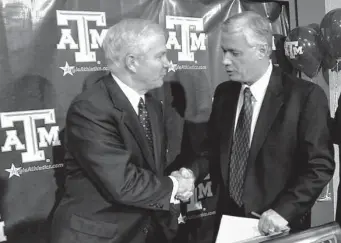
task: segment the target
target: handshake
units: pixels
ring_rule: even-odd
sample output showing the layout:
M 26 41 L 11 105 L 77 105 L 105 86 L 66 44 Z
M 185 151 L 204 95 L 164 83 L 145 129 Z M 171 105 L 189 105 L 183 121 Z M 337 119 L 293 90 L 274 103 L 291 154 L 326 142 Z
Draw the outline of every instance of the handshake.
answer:
M 194 184 L 195 178 L 193 172 L 190 170 L 185 168 L 181 168 L 180 170 L 171 172 L 171 176 L 173 177 L 177 180 L 178 184 L 178 189 L 175 198 L 184 202 L 188 201 L 193 194 L 194 190 Z

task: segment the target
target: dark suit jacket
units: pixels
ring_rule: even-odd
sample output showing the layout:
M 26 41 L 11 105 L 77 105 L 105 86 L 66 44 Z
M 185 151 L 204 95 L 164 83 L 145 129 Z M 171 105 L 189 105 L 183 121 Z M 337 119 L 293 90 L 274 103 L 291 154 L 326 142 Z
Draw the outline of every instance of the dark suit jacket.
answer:
M 179 211 L 176 211 L 174 205 L 170 204 L 170 200 L 173 184 L 170 178 L 163 174 L 166 166 L 164 132 L 162 117 L 161 103 L 146 94 L 146 102 L 150 117 L 153 134 L 155 161 L 149 147 L 146 138 L 135 111 L 127 98 L 111 76 L 107 75 L 88 90 L 78 96 L 72 103 L 67 114 L 66 127 L 66 174 L 65 193 L 54 215 L 51 240 L 54 243 L 95 243 L 125 243 L 129 242 L 138 243 L 144 242 L 151 225 L 164 237 L 163 242 L 175 235 L 177 227 L 177 219 Z
M 243 194 L 243 200 L 246 216 L 252 211 L 260 214 L 269 209 L 273 209 L 289 221 L 290 225 L 294 230 L 309 227 L 305 219 L 318 196 L 332 177 L 335 166 L 331 136 L 328 125 L 329 113 L 328 103 L 325 95 L 321 88 L 316 84 L 287 75 L 280 70 L 274 67 L 255 128 L 248 161 Z M 218 86 L 215 93 L 212 111 L 208 127 L 208 138 L 198 160 L 192 166 L 193 171 L 199 179 L 207 172 L 210 166 L 211 178 L 221 187 L 219 205 L 225 206 L 222 202 L 228 193 L 228 185 L 229 165 L 236 110 L 241 84 L 233 81 L 227 81 Z

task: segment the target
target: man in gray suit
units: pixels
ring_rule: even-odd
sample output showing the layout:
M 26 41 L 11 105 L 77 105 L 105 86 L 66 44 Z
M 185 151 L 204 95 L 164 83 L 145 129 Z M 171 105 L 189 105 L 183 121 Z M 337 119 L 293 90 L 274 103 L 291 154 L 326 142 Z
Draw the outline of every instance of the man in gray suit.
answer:
M 222 26 L 221 45 L 224 56 L 223 61 L 230 81 L 224 82 L 218 86 L 215 92 L 212 110 L 208 125 L 207 140 L 195 163 L 189 166 L 197 179 L 206 175 L 209 170 L 214 184 L 218 185 L 219 199 L 217 210 L 218 219 L 224 214 L 251 218 L 254 213 L 260 214 L 259 230 L 265 234 L 286 230 L 299 231 L 310 227 L 311 209 L 316 199 L 332 177 L 335 167 L 333 146 L 329 126 L 329 109 L 326 95 L 318 85 L 287 74 L 272 64 L 270 59 L 272 43 L 272 33 L 269 21 L 254 12 L 245 12 L 232 16 Z

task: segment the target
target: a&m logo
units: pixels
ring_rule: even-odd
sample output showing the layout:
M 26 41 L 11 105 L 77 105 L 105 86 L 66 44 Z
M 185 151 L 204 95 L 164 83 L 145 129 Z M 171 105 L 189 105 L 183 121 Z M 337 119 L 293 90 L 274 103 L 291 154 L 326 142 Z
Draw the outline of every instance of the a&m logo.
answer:
M 105 36 L 108 30 L 106 28 L 106 17 L 105 12 L 85 11 L 76 11 L 56 10 L 57 18 L 57 25 L 61 27 L 61 36 L 56 49 L 63 50 L 75 50 L 74 55 L 74 61 L 77 63 L 94 63 L 101 64 L 97 57 L 96 52 L 102 45 Z M 90 71 L 107 70 L 106 66 L 86 67 L 80 67 L 72 66 L 66 61 L 64 66 L 60 68 L 64 71 L 63 76 L 67 74 L 73 75 L 73 73 L 80 71 Z M 77 28 L 76 33 L 72 33 L 70 26 L 75 23 Z M 96 29 L 89 27 L 89 24 L 95 25 Z M 78 41 L 75 40 L 74 36 L 78 36 Z
M 206 217 L 208 216 L 215 215 L 216 211 L 209 208 L 204 208 L 201 202 L 203 200 L 214 196 L 212 192 L 212 182 L 210 179 L 210 175 L 206 176 L 206 177 L 202 183 L 198 184 L 198 185 L 194 190 L 193 196 L 192 196 L 187 204 L 186 214 L 184 215 L 181 214 L 179 218 L 178 217 L 178 222 L 179 224 L 184 223 L 188 220 L 189 220 Z
M 202 18 L 198 18 L 177 16 L 166 16 L 166 29 L 168 32 L 168 37 L 166 45 L 166 49 L 177 51 L 177 61 L 182 62 L 191 62 L 190 65 L 182 65 L 173 63 L 174 60 L 171 60 L 170 65 L 169 71 L 175 71 L 178 69 L 206 69 L 206 66 L 202 66 L 196 65 L 197 61 L 194 54 L 198 51 L 206 51 L 207 48 L 206 43 L 207 37 L 204 32 L 204 26 Z M 180 29 L 180 31 L 176 31 L 177 25 Z
M 210 179 L 210 175 L 208 175 L 204 180 L 202 183 L 198 184 L 196 188 L 194 190 L 193 196 L 191 197 L 189 202 L 187 205 L 187 212 L 190 212 L 200 210 L 204 210 L 201 203 L 201 200 L 208 198 L 213 197 L 212 188 L 212 182 Z
M 5 141 L 1 148 L 1 152 L 21 151 L 21 161 L 22 165 L 29 163 L 42 161 L 51 162 L 50 158 L 46 158 L 43 148 L 47 148 L 49 146 L 57 146 L 61 145 L 59 138 L 59 126 L 54 125 L 56 122 L 54 109 L 45 109 L 41 110 L 36 110 L 12 112 L 6 112 L 0 113 L 1 127 L 2 129 L 6 129 L 5 134 Z M 5 170 L 10 173 L 11 178 L 13 175 L 20 176 L 20 170 L 25 170 L 20 167 L 15 167 L 13 163 L 10 169 Z M 37 165 L 34 169 L 30 168 L 22 172 L 37 171 L 35 170 L 51 169 L 52 167 L 38 168 Z M 18 135 L 18 131 L 15 127 L 19 125 L 23 128 L 23 137 Z M 36 126 L 38 122 L 47 125 L 51 125 L 49 131 L 45 126 L 41 127 Z M 56 167 L 62 167 L 61 165 Z
M 284 46 L 285 50 L 285 56 L 289 57 L 291 59 L 295 59 L 297 55 L 302 55 L 303 53 L 303 47 L 301 46 L 299 46 L 298 41 L 290 41 L 286 42 L 285 42 Z

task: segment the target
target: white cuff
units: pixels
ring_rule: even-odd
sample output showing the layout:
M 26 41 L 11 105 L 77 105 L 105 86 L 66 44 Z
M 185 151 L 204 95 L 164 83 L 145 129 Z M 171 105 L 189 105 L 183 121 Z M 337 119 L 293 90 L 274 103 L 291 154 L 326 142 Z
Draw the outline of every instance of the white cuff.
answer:
M 181 201 L 175 198 L 175 197 L 179 187 L 179 184 L 176 178 L 172 176 L 169 176 L 169 177 L 173 182 L 173 188 L 170 200 L 170 203 L 177 204 L 181 203 L 179 202 Z

